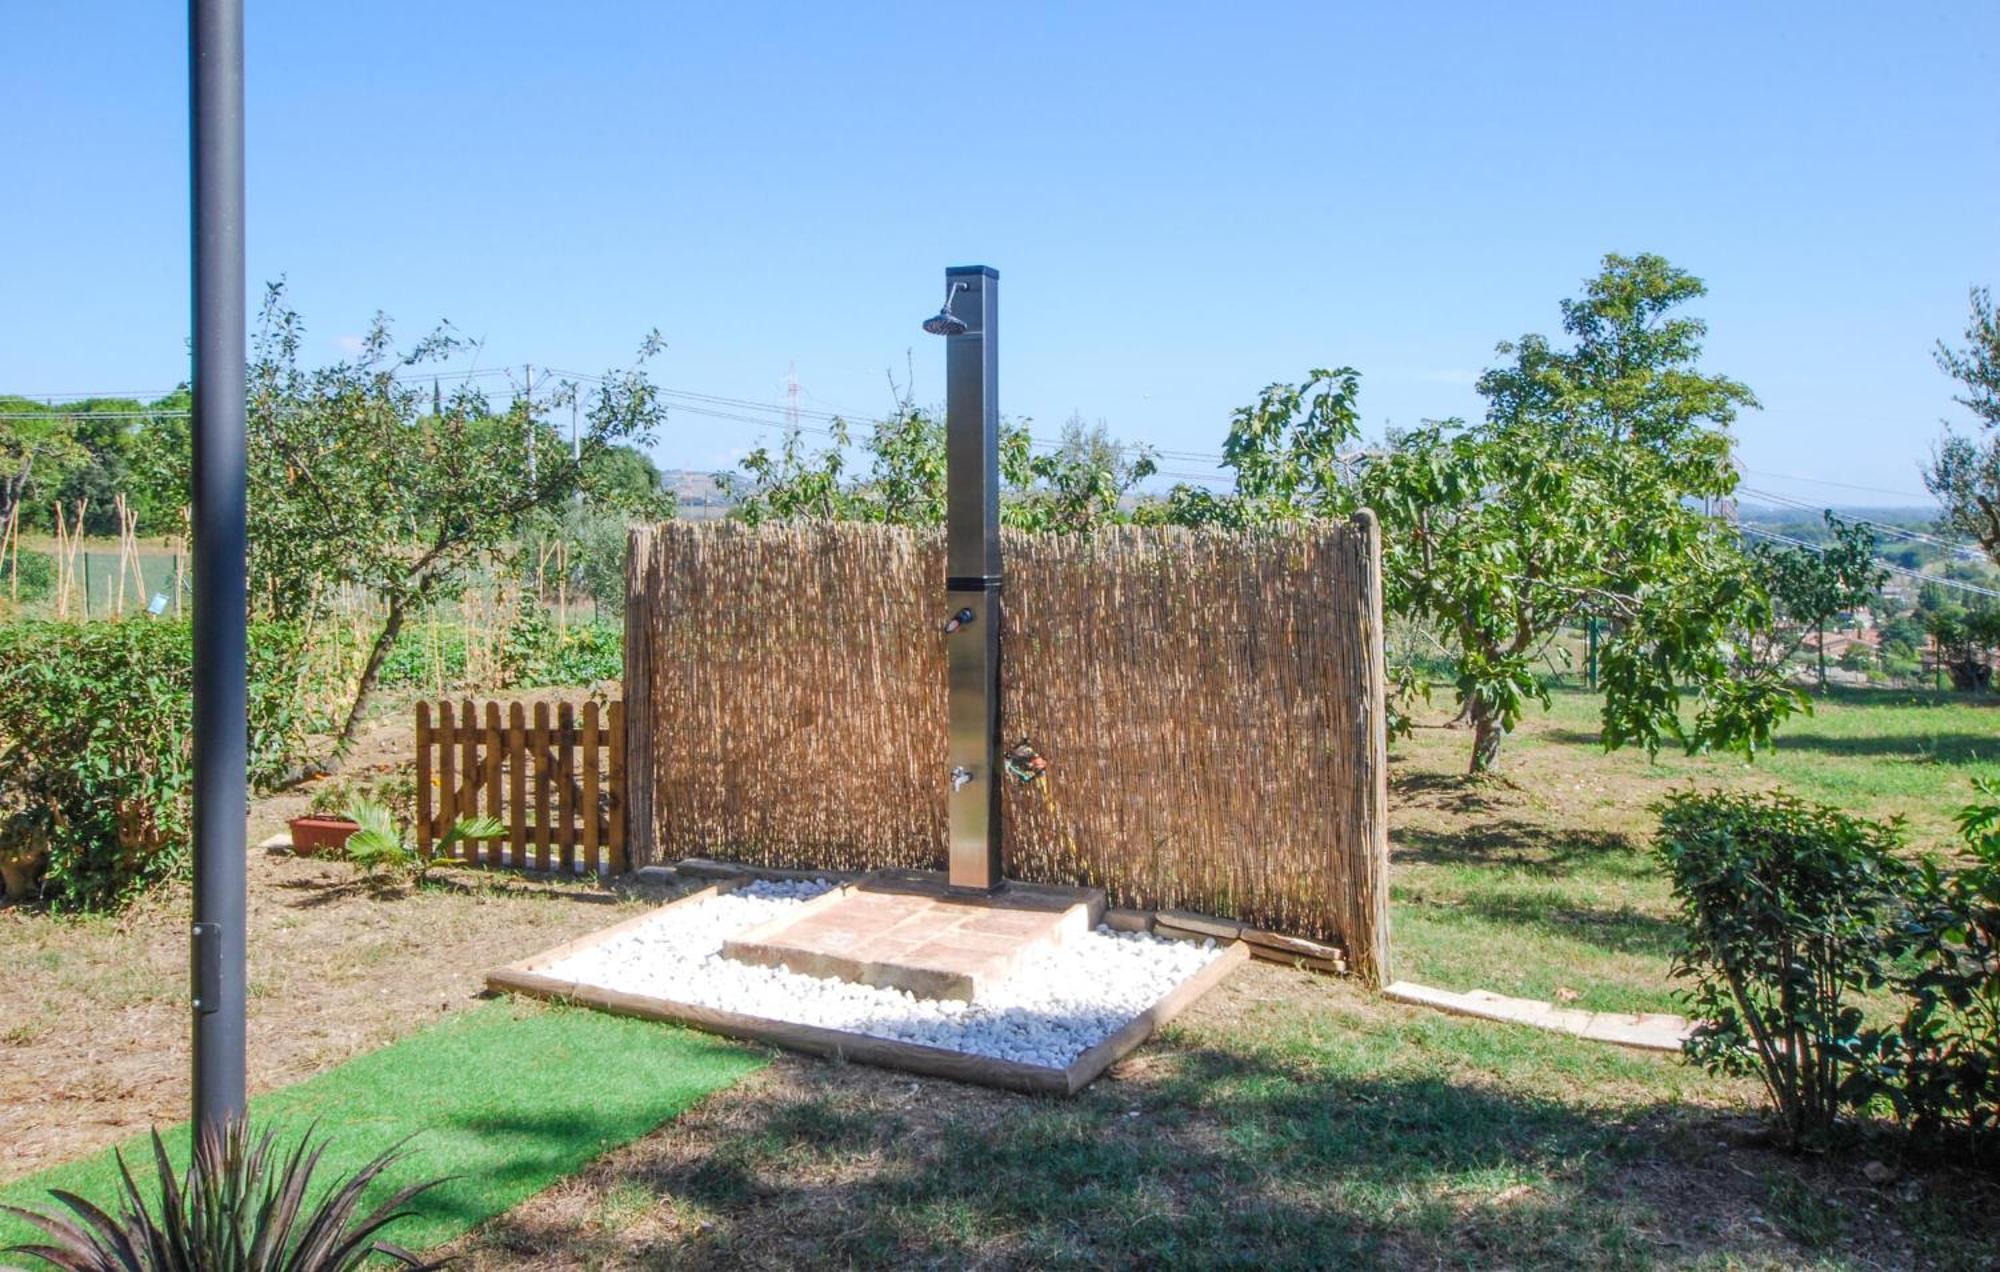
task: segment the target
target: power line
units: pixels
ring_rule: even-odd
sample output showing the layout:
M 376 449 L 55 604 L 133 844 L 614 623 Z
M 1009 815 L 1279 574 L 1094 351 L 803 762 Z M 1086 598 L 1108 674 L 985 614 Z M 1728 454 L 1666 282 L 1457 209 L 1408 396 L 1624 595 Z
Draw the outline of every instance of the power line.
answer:
M 1794 474 L 1780 473 L 1743 467 L 1741 471 L 1764 477 L 1803 482 L 1811 484 L 1878 494 L 1888 494 L 1928 501 L 1935 497 L 1930 494 L 1880 488 Z
M 1856 516 L 1847 516 L 1840 519 L 1856 524 L 1865 525 L 1895 537 L 1927 544 L 1956 552 L 1977 551 L 1976 545 L 1947 540 L 1904 527 Z M 1739 487 L 1739 492 L 1761 500 L 1766 500 L 1805 511 L 1826 511 L 1822 505 L 1750 487 Z
M 1876 557 L 1874 563 L 1887 572 L 1952 589 L 1991 598 L 2000 598 L 2000 591 L 1961 581 L 1923 573 Z M 1807 541 L 1746 525 L 1738 525 L 1738 531 L 1764 539 L 1825 554 L 1829 549 L 1827 545 L 1814 544 Z

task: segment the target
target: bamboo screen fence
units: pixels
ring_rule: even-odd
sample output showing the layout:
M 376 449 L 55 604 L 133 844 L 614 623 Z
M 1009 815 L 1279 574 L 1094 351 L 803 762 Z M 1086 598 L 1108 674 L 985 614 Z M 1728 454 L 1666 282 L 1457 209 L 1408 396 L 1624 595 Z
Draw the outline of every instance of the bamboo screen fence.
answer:
M 1029 881 L 1104 886 L 1115 905 L 1196 910 L 1347 947 L 1351 967 L 1378 984 L 1387 967 L 1386 767 L 1379 561 L 1376 522 L 1366 513 L 1345 524 L 1243 535 L 1123 526 L 1081 536 L 1007 535 L 1003 633 L 1004 744 L 1028 738 L 1050 765 L 1034 785 L 1006 784 L 1003 826 L 1007 875 Z M 628 790 L 635 861 L 713 855 L 761 865 L 834 869 L 943 868 L 946 782 L 943 556 L 941 535 L 865 524 L 773 527 L 674 523 L 633 532 L 627 615 Z

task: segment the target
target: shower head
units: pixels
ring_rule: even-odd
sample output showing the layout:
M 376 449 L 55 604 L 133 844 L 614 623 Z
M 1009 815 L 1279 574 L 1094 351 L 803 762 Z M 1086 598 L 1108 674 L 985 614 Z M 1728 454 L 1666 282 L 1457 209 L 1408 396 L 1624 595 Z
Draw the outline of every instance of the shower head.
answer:
M 965 282 L 956 282 L 949 289 L 944 303 L 937 314 L 923 321 L 922 326 L 925 331 L 933 335 L 952 336 L 963 334 L 967 329 L 967 323 L 952 312 L 952 303 L 957 293 L 969 289 Z

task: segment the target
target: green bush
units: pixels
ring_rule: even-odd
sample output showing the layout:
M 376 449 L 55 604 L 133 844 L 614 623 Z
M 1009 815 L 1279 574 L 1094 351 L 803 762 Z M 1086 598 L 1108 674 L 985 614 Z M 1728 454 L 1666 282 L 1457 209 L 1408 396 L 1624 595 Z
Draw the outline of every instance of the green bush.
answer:
M 56 571 L 53 558 L 45 553 L 30 551 L 20 551 L 17 556 L 11 553 L 4 559 L 0 559 L 0 591 L 23 604 L 45 600 L 53 591 Z
M 1896 946 L 1907 962 L 1895 985 L 1910 1003 L 1899 1033 L 1903 1062 L 1896 1097 L 1898 1110 L 1920 1136 L 1960 1135 L 1977 1156 L 2000 1151 L 2000 786 L 1982 782 L 1977 787 L 1986 800 L 1963 809 L 1958 821 L 1971 863 L 1950 872 L 1927 860 L 1920 868 L 1910 910 Z
M 1901 830 L 1781 795 L 1681 792 L 1667 799 L 1656 854 L 1670 876 L 1681 913 L 1682 943 L 1673 974 L 1693 983 L 1686 999 L 1700 1023 L 1686 1045 L 1689 1057 L 1714 1072 L 1757 1072 L 1773 1098 L 1786 1142 L 1794 1146 L 1821 1146 L 1831 1138 L 1842 1111 L 1863 1109 L 1890 1089 L 1894 1068 L 1894 1035 L 1866 1026 L 1855 997 L 1888 984 L 1892 954 L 1890 934 L 1913 872 L 1896 857 Z
M 38 873 L 41 897 L 56 910 L 114 907 L 151 883 L 177 874 L 186 862 L 191 771 L 192 639 L 187 622 L 136 618 L 117 622 L 73 623 L 30 621 L 0 627 L 0 857 L 13 859 L 16 880 Z M 289 670 L 297 645 L 282 632 L 259 627 L 253 634 L 250 662 L 251 773 L 266 779 L 290 766 L 299 736 L 292 712 L 296 676 Z
M 500 654 L 503 685 L 514 688 L 536 688 L 586 686 L 623 676 L 623 630 L 617 624 L 572 624 L 560 631 L 546 612 L 537 608 L 526 608 L 509 629 Z

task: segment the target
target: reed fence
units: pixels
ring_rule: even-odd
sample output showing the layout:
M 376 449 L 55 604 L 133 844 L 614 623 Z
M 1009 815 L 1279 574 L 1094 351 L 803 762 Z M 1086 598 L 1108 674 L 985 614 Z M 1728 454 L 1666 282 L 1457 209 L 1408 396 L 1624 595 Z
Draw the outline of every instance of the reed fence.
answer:
M 624 798 L 626 737 L 623 702 L 613 701 L 601 712 L 598 702 L 512 704 L 462 702 L 416 705 L 417 836 L 427 854 L 460 818 L 490 816 L 507 827 L 505 836 L 457 844 L 452 857 L 464 864 L 567 873 L 621 873 L 628 868 Z
M 1343 524 L 1242 535 L 1122 526 L 1080 536 L 1007 535 L 1003 620 L 1003 744 L 1028 739 L 1050 764 L 1044 779 L 1006 788 L 1002 820 L 1007 874 L 1018 879 L 1105 887 L 1115 905 L 1195 910 L 1346 947 L 1352 968 L 1378 984 L 1387 970 L 1386 762 L 1379 544 L 1372 515 Z M 633 532 L 626 642 L 632 852 L 640 863 L 686 855 L 727 856 L 755 865 L 842 869 L 943 867 L 946 838 L 945 575 L 941 534 L 878 526 L 820 525 L 769 528 L 672 523 Z

